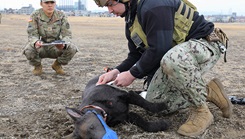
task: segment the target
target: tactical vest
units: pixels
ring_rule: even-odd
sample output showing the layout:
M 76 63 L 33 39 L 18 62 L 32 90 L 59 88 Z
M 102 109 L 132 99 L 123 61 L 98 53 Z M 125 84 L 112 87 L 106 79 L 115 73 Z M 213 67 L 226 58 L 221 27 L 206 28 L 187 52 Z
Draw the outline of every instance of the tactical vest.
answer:
M 184 42 L 193 23 L 192 18 L 193 20 L 194 12 L 196 11 L 196 7 L 191 3 L 187 0 L 181 0 L 181 3 L 178 9 L 175 13 L 174 25 L 173 42 L 173 46 L 174 46 L 183 42 Z M 133 25 L 129 28 L 130 32 L 130 35 L 132 40 L 138 49 L 139 47 L 142 48 L 146 49 L 149 47 L 147 41 L 146 36 L 142 29 L 141 25 L 139 23 L 137 15 L 136 14 L 135 19 Z M 138 0 L 138 4 L 140 1 L 141 0 Z

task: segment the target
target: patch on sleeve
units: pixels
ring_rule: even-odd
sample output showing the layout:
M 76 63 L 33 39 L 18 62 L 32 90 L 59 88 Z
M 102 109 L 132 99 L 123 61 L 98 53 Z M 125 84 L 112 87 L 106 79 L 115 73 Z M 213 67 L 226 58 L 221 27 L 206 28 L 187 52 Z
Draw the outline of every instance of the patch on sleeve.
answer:
M 66 23 L 66 28 L 69 29 L 70 29 L 70 27 L 69 23 Z

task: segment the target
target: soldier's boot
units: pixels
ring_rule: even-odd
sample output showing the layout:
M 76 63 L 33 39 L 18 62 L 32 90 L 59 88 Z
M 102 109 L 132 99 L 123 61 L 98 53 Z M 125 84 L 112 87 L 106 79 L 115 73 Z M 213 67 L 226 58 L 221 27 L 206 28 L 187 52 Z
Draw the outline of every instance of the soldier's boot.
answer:
M 53 63 L 52 68 L 52 69 L 56 71 L 57 74 L 61 74 L 61 75 L 65 74 L 64 70 L 63 70 L 61 65 L 57 60 Z
M 39 66 L 34 66 L 34 70 L 31 72 L 35 75 L 41 75 L 43 71 L 42 70 L 42 65 L 37 65 Z
M 209 110 L 206 104 L 203 105 L 197 108 L 191 108 L 190 115 L 185 124 L 181 125 L 177 132 L 182 135 L 189 136 L 197 136 L 201 134 L 212 124 L 213 120 L 213 116 Z
M 223 117 L 228 118 L 230 118 L 232 114 L 232 105 L 227 95 L 224 90 L 224 88 L 221 82 L 216 78 L 212 80 L 207 84 L 207 99 L 206 101 L 214 103 L 217 107 L 219 107 L 222 112 Z

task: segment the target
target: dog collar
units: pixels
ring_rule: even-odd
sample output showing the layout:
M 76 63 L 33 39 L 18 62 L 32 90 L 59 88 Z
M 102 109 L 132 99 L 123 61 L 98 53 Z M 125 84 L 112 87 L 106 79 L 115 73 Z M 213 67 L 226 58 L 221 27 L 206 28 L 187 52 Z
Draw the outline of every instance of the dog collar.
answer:
M 107 117 L 107 112 L 106 114 L 105 110 L 98 106 L 92 105 L 88 105 L 86 106 L 85 106 L 79 110 L 82 111 L 87 108 L 92 108 L 97 109 L 101 111 L 102 111 L 103 120 L 106 121 Z M 96 112 L 96 114 L 97 114 L 97 113 Z

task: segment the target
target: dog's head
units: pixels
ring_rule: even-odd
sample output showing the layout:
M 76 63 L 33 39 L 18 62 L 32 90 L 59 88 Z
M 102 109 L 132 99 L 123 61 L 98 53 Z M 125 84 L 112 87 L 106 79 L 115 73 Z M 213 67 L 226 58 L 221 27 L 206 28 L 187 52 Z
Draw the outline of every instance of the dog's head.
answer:
M 90 109 L 85 112 L 86 113 L 82 113 L 81 110 L 73 109 L 75 108 L 70 108 L 66 107 L 66 110 L 67 112 L 74 121 L 75 128 L 72 134 L 73 134 L 71 138 L 80 139 L 115 139 L 117 138 L 117 134 L 111 129 L 109 128 L 105 122 L 106 118 L 106 114 L 100 107 L 96 108 L 94 108 L 94 110 L 92 105 L 88 107 L 85 107 Z M 93 106 L 96 107 L 98 106 Z

